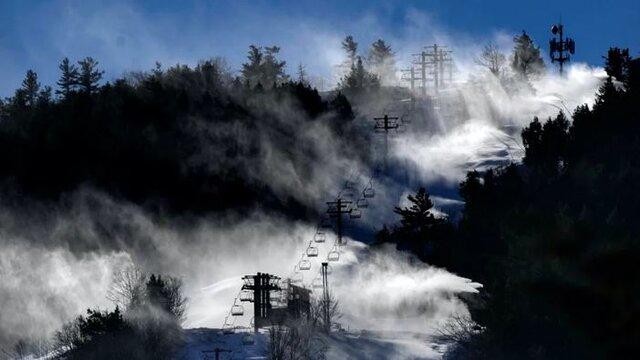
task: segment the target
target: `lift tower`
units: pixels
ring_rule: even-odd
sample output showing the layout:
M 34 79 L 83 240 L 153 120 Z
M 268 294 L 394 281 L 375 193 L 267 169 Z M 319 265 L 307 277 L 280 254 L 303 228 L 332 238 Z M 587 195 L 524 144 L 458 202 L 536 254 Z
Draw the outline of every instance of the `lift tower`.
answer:
M 281 279 L 279 277 L 265 273 L 258 272 L 256 275 L 247 275 L 243 277 L 244 285 L 242 286 L 242 290 L 246 290 L 253 291 L 254 315 L 254 331 L 257 332 L 260 327 L 268 323 L 271 310 L 271 291 L 280 291 L 281 289 L 277 282 Z
M 571 38 L 564 38 L 563 30 L 563 26 L 561 22 L 560 23 L 552 26 L 551 31 L 554 36 L 549 42 L 550 46 L 550 56 L 552 63 L 558 62 L 560 74 L 564 73 L 563 72 L 563 66 L 564 62 L 570 61 L 570 56 L 575 53 L 575 41 Z
M 388 136 L 390 130 L 397 130 L 400 126 L 399 122 L 398 124 L 399 117 L 391 117 L 386 114 L 382 117 L 374 117 L 375 122 L 374 129 L 375 132 L 380 133 L 384 135 L 383 164 L 383 170 L 386 174 L 387 169 L 388 147 Z
M 330 330 L 330 305 L 331 307 L 330 301 L 328 281 L 328 263 L 323 261 L 321 270 L 322 274 L 323 286 L 323 293 L 322 308 L 324 320 L 325 330 L 328 333 Z
M 342 198 L 338 197 L 336 201 L 331 202 L 327 202 L 328 207 L 327 213 L 331 217 L 336 218 L 336 226 L 338 238 L 337 245 L 343 245 L 343 223 L 342 214 L 350 214 L 352 210 L 351 207 L 352 202 L 343 200 Z

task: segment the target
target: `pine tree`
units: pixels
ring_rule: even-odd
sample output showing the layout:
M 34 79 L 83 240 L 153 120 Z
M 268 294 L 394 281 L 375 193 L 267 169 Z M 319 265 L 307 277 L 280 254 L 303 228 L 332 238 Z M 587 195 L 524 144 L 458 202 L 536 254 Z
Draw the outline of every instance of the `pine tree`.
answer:
M 284 71 L 286 65 L 286 61 L 278 61 L 277 56 L 281 49 L 277 46 L 272 46 L 270 47 L 264 47 L 265 51 L 264 60 L 262 66 L 263 85 L 269 86 L 277 84 L 282 82 L 287 81 L 287 76 Z
M 368 60 L 373 72 L 377 74 L 380 80 L 387 83 L 395 81 L 395 63 L 394 54 L 390 46 L 381 39 L 379 39 L 373 43 L 369 52 Z
M 615 47 L 613 47 L 608 50 L 607 56 L 604 57 L 605 61 L 605 69 L 608 75 L 626 84 L 627 86 L 630 64 L 632 60 L 628 49 L 622 49 Z
M 544 70 L 544 63 L 540 53 L 540 48 L 534 44 L 531 38 L 523 30 L 522 35 L 513 37 L 515 45 L 513 51 L 512 61 L 511 65 L 514 72 L 525 79 L 528 80 L 542 74 Z
M 425 188 L 421 187 L 415 195 L 409 195 L 407 198 L 412 205 L 404 208 L 396 207 L 393 212 L 402 216 L 401 223 L 405 231 L 424 231 L 438 222 L 432 213 L 433 204 Z
M 269 88 L 276 84 L 287 81 L 288 77 L 284 71 L 286 65 L 286 61 L 278 61 L 277 55 L 281 49 L 277 46 L 265 47 L 264 50 L 260 47 L 251 44 L 247 58 L 249 60 L 242 65 L 242 74 L 245 81 L 252 87 L 257 87 L 259 86 Z
M 262 49 L 259 47 L 254 45 L 250 45 L 249 50 L 247 57 L 248 61 L 242 64 L 242 68 L 241 72 L 245 82 L 252 86 L 256 86 L 260 81 L 261 66 L 263 57 Z
M 24 101 L 26 106 L 34 106 L 37 100 L 40 88 L 40 83 L 38 83 L 38 78 L 36 73 L 32 70 L 28 70 L 26 74 L 25 78 L 22 83 L 22 87 L 21 88 Z
M 355 65 L 351 69 L 348 75 L 342 79 L 339 85 L 339 88 L 354 91 L 360 91 L 379 87 L 379 80 L 376 75 L 368 72 L 364 67 L 362 59 L 360 56 L 358 56 Z
M 301 62 L 298 66 L 297 77 L 297 82 L 301 84 L 308 85 L 309 83 L 304 65 Z
M 55 91 L 56 94 L 61 95 L 66 98 L 73 92 L 78 84 L 78 72 L 77 68 L 74 64 L 70 63 L 69 59 L 65 57 L 61 62 L 59 66 L 61 73 L 60 79 L 55 83 L 61 88 Z
M 94 92 L 98 89 L 99 83 L 105 71 L 101 71 L 97 68 L 98 62 L 91 57 L 87 57 L 77 63 L 80 65 L 80 71 L 78 79 L 78 83 L 82 92 L 89 94 Z
M 346 36 L 342 43 L 342 48 L 346 51 L 348 60 L 348 67 L 351 68 L 355 66 L 356 64 L 357 52 L 357 48 L 358 44 L 351 35 L 347 35 L 349 36 Z

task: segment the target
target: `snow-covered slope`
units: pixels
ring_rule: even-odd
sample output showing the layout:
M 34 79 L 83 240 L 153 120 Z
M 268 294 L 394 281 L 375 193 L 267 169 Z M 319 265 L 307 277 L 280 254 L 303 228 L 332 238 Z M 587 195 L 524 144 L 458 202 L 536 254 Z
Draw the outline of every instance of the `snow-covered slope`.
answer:
M 356 332 L 340 331 L 320 339 L 327 345 L 326 360 L 367 359 L 440 359 L 445 347 L 436 343 L 426 335 L 422 334 L 406 332 L 382 332 L 360 331 Z M 220 359 L 267 359 L 266 353 L 268 338 L 268 334 L 265 330 L 257 334 L 250 332 L 240 332 L 232 334 L 222 334 L 221 329 L 198 328 L 187 330 L 186 341 L 183 348 L 177 355 L 177 359 L 185 360 L 206 359 L 215 359 L 215 355 L 211 351 L 217 348 L 231 351 L 220 353 Z M 247 335 L 251 336 L 253 343 L 247 345 L 246 340 Z

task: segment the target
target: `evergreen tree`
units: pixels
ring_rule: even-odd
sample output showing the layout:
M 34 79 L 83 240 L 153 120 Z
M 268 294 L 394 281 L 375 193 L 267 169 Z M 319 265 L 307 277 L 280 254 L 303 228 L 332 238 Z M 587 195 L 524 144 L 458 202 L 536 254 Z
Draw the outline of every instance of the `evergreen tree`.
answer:
M 379 87 L 379 80 L 376 75 L 369 72 L 364 68 L 363 62 L 360 56 L 358 56 L 355 65 L 351 69 L 347 76 L 342 79 L 339 85 L 340 89 L 349 90 L 355 92 L 371 89 Z
M 21 93 L 23 97 L 25 105 L 30 106 L 34 106 L 38 98 L 39 93 L 40 89 L 40 84 L 38 80 L 37 74 L 32 70 L 28 70 L 26 74 L 25 79 L 23 80 L 21 89 L 22 91 Z
M 301 84 L 308 85 L 309 83 L 306 71 L 304 66 L 301 62 L 298 66 L 297 77 L 297 82 Z
M 78 84 L 81 90 L 85 93 L 90 94 L 94 92 L 98 89 L 99 83 L 102 78 L 104 71 L 100 71 L 97 67 L 99 62 L 90 57 L 86 57 L 86 58 L 78 62 L 80 67 L 78 79 Z
M 284 69 L 286 65 L 286 61 L 278 61 L 277 56 L 280 51 L 280 47 L 276 46 L 272 46 L 270 47 L 265 47 L 264 58 L 263 63 L 261 67 L 262 69 L 263 85 L 269 86 L 282 83 L 288 80 L 288 77 L 285 72 Z
M 401 223 L 405 231 L 414 232 L 420 232 L 426 230 L 438 222 L 432 213 L 433 203 L 430 199 L 429 195 L 424 187 L 420 187 L 415 195 L 408 195 L 407 199 L 408 199 L 412 206 L 402 208 L 400 207 L 395 207 L 394 212 L 401 216 Z
M 252 87 L 258 86 L 271 88 L 274 84 L 278 84 L 287 81 L 287 76 L 284 71 L 286 65 L 286 61 L 279 61 L 277 58 L 280 48 L 276 46 L 267 47 L 263 48 L 251 44 L 247 58 L 248 61 L 242 65 L 242 74 L 245 81 Z
M 390 46 L 381 39 L 379 39 L 373 43 L 369 52 L 368 61 L 372 70 L 382 82 L 395 82 L 395 63 L 394 54 Z
M 349 64 L 347 64 L 349 68 L 353 68 L 356 64 L 357 52 L 357 48 L 358 44 L 351 35 L 347 35 L 349 36 L 346 36 L 342 43 L 342 47 L 345 51 L 347 55 L 348 63 Z
M 544 70 L 544 63 L 540 52 L 540 48 L 533 43 L 533 41 L 524 30 L 521 35 L 513 37 L 515 45 L 513 51 L 511 67 L 515 73 L 527 80 L 542 74 Z
M 65 57 L 58 66 L 61 72 L 60 78 L 56 83 L 60 89 L 56 90 L 56 94 L 61 95 L 66 98 L 73 92 L 78 84 L 78 78 L 79 74 L 77 68 L 74 64 L 70 63 L 69 59 Z
M 608 50 L 607 56 L 604 57 L 605 61 L 605 69 L 608 75 L 626 84 L 628 80 L 629 74 L 629 70 L 631 59 L 628 49 L 622 49 L 615 47 L 613 47 Z
M 247 62 L 242 64 L 242 68 L 241 72 L 244 79 L 250 86 L 256 86 L 260 82 L 261 78 L 261 67 L 263 56 L 262 49 L 259 47 L 254 45 L 250 45 L 249 50 L 247 57 Z

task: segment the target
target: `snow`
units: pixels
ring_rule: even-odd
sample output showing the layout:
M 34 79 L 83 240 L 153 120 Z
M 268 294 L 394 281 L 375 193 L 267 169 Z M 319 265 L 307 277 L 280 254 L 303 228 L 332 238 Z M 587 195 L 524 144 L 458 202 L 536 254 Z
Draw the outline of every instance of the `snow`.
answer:
M 338 331 L 330 334 L 321 336 L 321 340 L 326 344 L 328 349 L 326 356 L 326 360 L 367 359 L 423 359 L 428 360 L 441 358 L 446 346 L 436 343 L 428 335 L 417 333 L 407 332 L 377 331 Z M 266 352 L 268 344 L 268 332 L 264 329 L 255 335 L 247 329 L 233 334 L 222 334 L 221 329 L 204 328 L 186 329 L 186 341 L 183 348 L 178 354 L 176 358 L 182 360 L 209 359 L 215 359 L 213 353 L 203 353 L 203 351 L 211 351 L 218 348 L 232 351 L 220 354 L 220 359 L 267 359 Z M 248 345 L 243 345 L 243 338 L 247 333 L 253 336 L 254 344 Z

